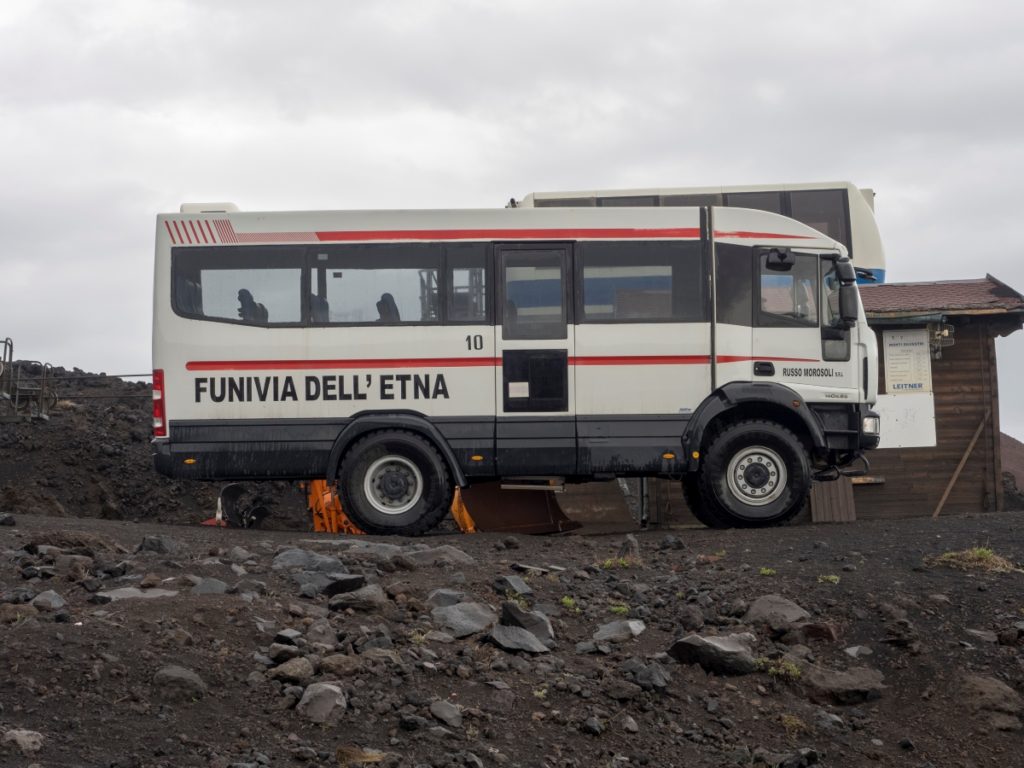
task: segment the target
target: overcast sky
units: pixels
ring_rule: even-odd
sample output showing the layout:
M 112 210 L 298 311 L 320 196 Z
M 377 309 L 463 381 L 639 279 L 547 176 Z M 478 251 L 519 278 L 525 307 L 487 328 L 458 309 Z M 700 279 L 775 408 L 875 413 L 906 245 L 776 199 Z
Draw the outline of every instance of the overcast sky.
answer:
M 0 336 L 14 337 L 17 356 L 112 373 L 150 370 L 151 278 L 155 217 L 188 201 L 230 200 L 249 210 L 500 206 L 531 191 L 623 187 L 716 185 L 845 180 L 877 190 L 876 213 L 886 247 L 889 281 L 993 276 L 1024 290 L 1024 247 L 1012 234 L 1022 217 L 1015 192 L 1024 174 L 1024 2 L 840 2 L 519 0 L 515 2 L 180 0 L 2 0 L 0 15 Z M 999 342 L 1003 428 L 1024 438 L 1024 402 L 1014 384 L 1024 377 L 1024 331 Z

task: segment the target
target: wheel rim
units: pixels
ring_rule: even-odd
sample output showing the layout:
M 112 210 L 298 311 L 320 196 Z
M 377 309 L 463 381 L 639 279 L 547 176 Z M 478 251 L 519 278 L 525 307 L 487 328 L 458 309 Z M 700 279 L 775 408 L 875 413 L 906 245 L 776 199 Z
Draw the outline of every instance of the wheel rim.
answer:
M 409 459 L 401 456 L 389 455 L 376 460 L 367 470 L 363 485 L 366 498 L 376 511 L 389 515 L 398 515 L 407 512 L 417 504 L 422 496 L 424 487 L 422 475 L 416 464 Z
M 778 453 L 764 446 L 750 446 L 738 452 L 729 463 L 727 474 L 727 484 L 732 495 L 746 505 L 758 507 L 767 505 L 778 499 L 786 489 L 788 477 L 784 462 Z

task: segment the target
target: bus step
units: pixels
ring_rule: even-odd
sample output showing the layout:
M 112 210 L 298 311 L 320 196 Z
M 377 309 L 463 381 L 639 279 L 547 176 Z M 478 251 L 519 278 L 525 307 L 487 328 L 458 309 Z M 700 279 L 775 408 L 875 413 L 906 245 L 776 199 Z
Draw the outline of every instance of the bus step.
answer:
M 551 491 L 557 493 L 562 493 L 565 489 L 564 477 L 538 477 L 529 476 L 525 477 L 511 477 L 501 482 L 500 490 L 532 490 Z

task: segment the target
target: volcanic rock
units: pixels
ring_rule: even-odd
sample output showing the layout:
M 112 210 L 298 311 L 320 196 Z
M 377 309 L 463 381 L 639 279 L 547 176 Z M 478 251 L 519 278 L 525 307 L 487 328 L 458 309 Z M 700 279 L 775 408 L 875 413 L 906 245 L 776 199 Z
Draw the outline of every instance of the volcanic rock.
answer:
M 194 671 L 175 665 L 168 665 L 157 671 L 153 678 L 153 683 L 157 688 L 160 694 L 169 699 L 183 700 L 187 701 L 204 696 L 208 689 L 206 683 Z
M 442 606 L 431 610 L 431 616 L 435 623 L 455 637 L 460 638 L 481 632 L 487 629 L 497 621 L 497 615 L 487 606 L 479 603 L 463 602 L 449 606 Z
M 516 626 L 507 626 L 499 624 L 493 627 L 490 632 L 489 637 L 492 642 L 503 649 L 509 651 L 524 651 L 537 654 L 549 652 L 550 649 L 533 634 L 527 630 Z
M 668 650 L 669 655 L 681 663 L 698 664 L 706 671 L 726 675 L 738 675 L 749 674 L 757 670 L 757 665 L 750 648 L 757 640 L 750 632 L 722 636 L 704 636 L 693 634 L 676 641 Z
M 338 685 L 330 683 L 313 683 L 306 688 L 296 708 L 298 713 L 312 722 L 322 724 L 335 720 L 345 711 L 347 704 L 346 698 L 342 690 Z

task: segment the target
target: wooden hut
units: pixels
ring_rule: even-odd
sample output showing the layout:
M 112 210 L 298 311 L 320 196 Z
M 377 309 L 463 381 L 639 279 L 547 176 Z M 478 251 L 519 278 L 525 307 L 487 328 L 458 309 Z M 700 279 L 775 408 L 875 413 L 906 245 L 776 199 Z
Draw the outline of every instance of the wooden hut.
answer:
M 879 341 L 879 408 L 883 414 L 883 447 L 869 454 L 871 472 L 853 483 L 856 516 L 863 519 L 990 511 L 1004 509 L 1000 440 L 999 399 L 995 338 L 1021 329 L 1024 315 L 1024 296 L 988 274 L 984 279 L 864 285 L 861 292 L 869 322 Z M 924 406 L 902 406 L 909 401 L 907 391 L 899 389 L 916 376 L 907 372 L 914 365 L 906 356 L 894 353 L 895 345 L 904 338 L 926 339 L 929 392 L 920 392 Z

